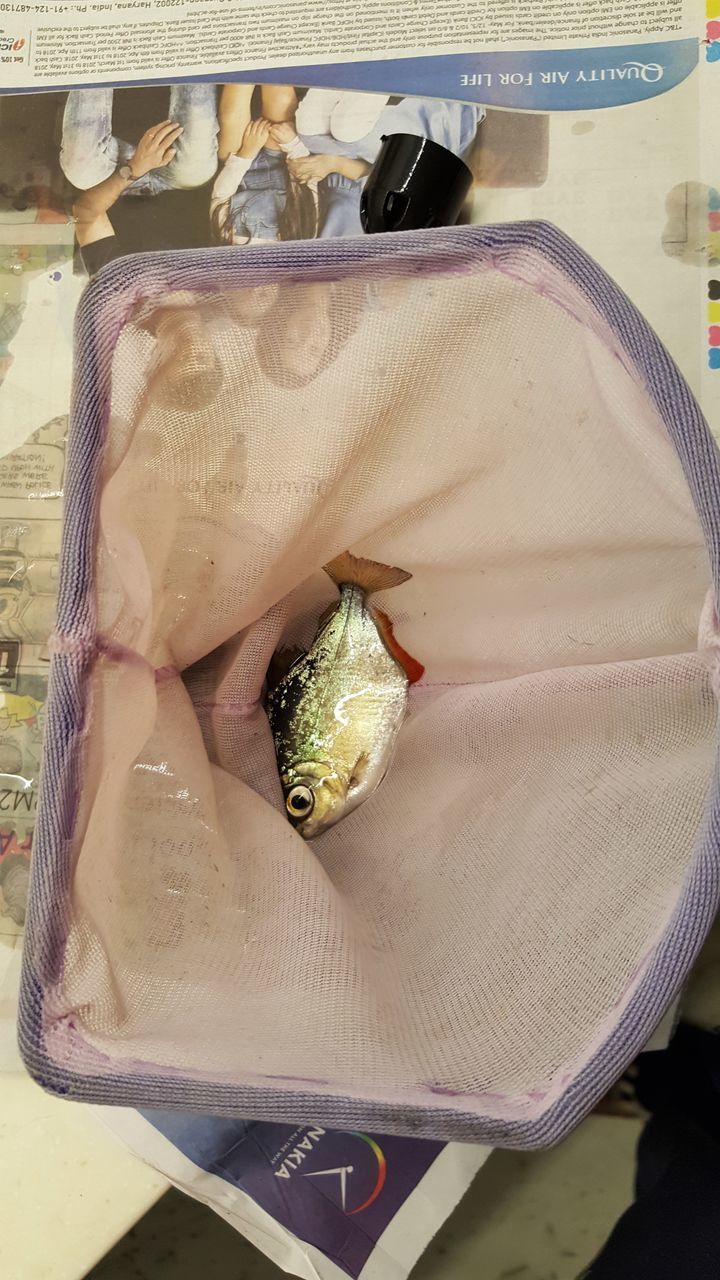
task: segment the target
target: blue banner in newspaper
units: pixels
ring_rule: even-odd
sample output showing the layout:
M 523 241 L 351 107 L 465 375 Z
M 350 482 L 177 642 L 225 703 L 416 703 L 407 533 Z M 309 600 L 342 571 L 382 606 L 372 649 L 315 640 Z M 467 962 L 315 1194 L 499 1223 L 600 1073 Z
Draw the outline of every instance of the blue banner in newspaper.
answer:
M 244 72 L 224 79 L 352 89 L 470 101 L 490 106 L 537 111 L 587 110 L 613 107 L 647 99 L 663 94 L 685 80 L 699 63 L 698 40 L 687 39 L 645 44 L 546 51 L 484 52 L 320 65 L 301 65 Z

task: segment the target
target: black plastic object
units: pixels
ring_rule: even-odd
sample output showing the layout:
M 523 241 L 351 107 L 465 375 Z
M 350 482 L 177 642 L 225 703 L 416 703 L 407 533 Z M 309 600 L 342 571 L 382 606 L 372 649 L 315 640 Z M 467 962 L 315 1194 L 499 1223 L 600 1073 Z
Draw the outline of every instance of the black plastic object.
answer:
M 455 225 L 472 182 L 472 173 L 464 162 L 452 152 L 427 138 L 405 134 L 383 135 L 381 149 L 365 184 L 360 200 L 360 216 L 363 229 L 367 234 Z

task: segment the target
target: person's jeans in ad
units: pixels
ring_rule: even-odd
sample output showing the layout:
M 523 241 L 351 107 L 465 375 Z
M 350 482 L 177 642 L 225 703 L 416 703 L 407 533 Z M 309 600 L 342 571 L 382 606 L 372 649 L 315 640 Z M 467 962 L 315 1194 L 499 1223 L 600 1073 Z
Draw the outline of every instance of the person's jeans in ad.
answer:
M 153 170 L 137 180 L 128 189 L 126 194 L 153 194 L 174 189 L 190 189 L 203 185 L 214 177 L 217 167 L 217 92 L 215 84 L 172 85 L 170 93 L 169 119 L 184 128 L 175 145 L 177 155 L 167 166 Z M 129 162 L 135 151 L 133 145 L 115 136 L 112 131 L 113 89 L 89 88 L 70 91 L 65 108 L 60 163 L 65 176 L 77 189 L 86 190 L 97 185 L 113 174 L 119 165 Z

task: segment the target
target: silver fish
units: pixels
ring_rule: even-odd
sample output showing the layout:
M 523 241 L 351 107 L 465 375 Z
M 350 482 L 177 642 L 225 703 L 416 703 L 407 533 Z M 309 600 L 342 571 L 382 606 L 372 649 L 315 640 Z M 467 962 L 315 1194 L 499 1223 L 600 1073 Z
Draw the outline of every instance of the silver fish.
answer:
M 372 593 L 403 584 L 412 576 L 405 571 L 357 558 L 346 552 L 325 568 L 340 590 L 340 601 L 320 618 L 317 636 L 307 653 L 285 655 L 285 672 L 268 694 L 267 706 L 288 818 L 304 838 L 311 839 L 353 811 L 371 795 L 386 774 L 397 735 L 406 713 L 409 684 L 421 678 L 424 670 L 396 641 L 389 618 L 368 603 Z

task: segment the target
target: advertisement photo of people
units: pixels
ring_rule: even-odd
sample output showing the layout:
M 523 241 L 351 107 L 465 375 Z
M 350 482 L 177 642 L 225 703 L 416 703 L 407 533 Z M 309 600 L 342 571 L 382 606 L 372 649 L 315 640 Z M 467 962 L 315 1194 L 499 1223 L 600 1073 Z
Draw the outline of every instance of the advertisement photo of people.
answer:
M 199 83 L 157 88 L 87 88 L 43 96 L 37 132 L 55 137 L 55 156 L 43 156 L 42 221 L 68 219 L 74 228 L 76 268 L 91 276 L 110 260 L 128 253 L 232 244 L 242 246 L 286 240 L 362 235 L 360 211 L 362 190 L 386 138 L 402 134 L 438 145 L 468 168 L 462 221 L 473 221 L 473 187 L 484 180 L 482 168 L 498 162 L 483 146 L 487 113 L 483 107 L 462 102 L 284 85 Z M 530 165 L 520 185 L 537 186 L 546 150 L 545 117 L 511 112 L 490 112 L 517 143 L 509 148 L 517 161 L 529 128 L 532 138 Z M 17 222 L 38 199 L 37 184 L 27 183 L 27 152 L 1 176 L 0 222 Z M 33 120 L 23 113 L 23 138 L 32 145 Z M 443 221 L 442 214 L 427 210 L 427 225 Z M 4 105 L 21 110 L 24 102 L 10 99 Z M 53 114 L 51 131 L 43 117 Z
M 171 87 L 166 118 L 152 121 L 132 142 L 115 132 L 112 89 L 70 91 L 63 115 L 60 167 L 74 194 L 72 208 L 81 259 L 89 276 L 113 258 L 129 252 L 221 244 L 240 245 L 361 234 L 360 199 L 363 186 L 387 133 L 411 134 L 434 141 L 465 161 L 475 146 L 484 111 L 470 104 L 319 89 L 298 90 L 291 86 L 190 84 Z M 145 123 L 137 111 L 135 132 Z

